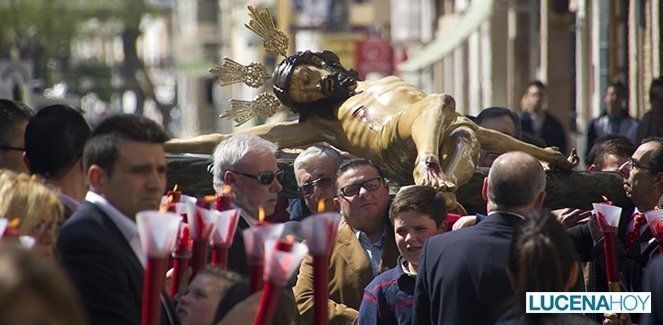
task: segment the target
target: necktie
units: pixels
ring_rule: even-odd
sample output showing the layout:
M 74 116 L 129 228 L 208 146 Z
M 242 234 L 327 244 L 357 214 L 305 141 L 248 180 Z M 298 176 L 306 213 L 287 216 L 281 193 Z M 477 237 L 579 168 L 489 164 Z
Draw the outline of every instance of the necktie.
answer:
M 638 213 L 634 215 L 634 220 L 632 226 L 628 232 L 626 236 L 626 240 L 625 247 L 626 251 L 629 252 L 637 242 L 640 235 L 640 228 L 647 223 L 645 216 L 642 214 Z

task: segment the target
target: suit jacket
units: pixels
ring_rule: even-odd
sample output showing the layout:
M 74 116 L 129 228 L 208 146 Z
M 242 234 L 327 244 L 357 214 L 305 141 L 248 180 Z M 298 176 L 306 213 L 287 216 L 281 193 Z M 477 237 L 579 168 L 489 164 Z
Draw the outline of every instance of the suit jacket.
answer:
M 663 274 L 663 254 L 654 259 L 646 269 L 644 279 L 643 292 L 651 292 L 652 295 L 651 300 L 651 309 L 652 313 L 648 314 L 642 314 L 640 320 L 640 324 L 646 325 L 663 324 L 663 277 L 660 275 Z
M 535 135 L 544 140 L 546 146 L 557 146 L 563 154 L 567 154 L 567 142 L 565 130 L 557 118 L 545 111 L 545 117 L 541 131 L 541 134 L 535 134 L 533 127 L 532 119 L 528 111 L 521 114 L 521 123 L 522 131 Z
M 434 236 L 427 240 L 420 260 L 414 297 L 413 316 L 413 324 L 494 324 L 501 315 L 514 305 L 514 295 L 506 271 L 512 234 L 516 226 L 523 221 L 519 216 L 503 213 L 494 213 L 475 226 Z
M 90 324 L 140 324 L 144 269 L 125 238 L 110 218 L 97 206 L 85 200 L 64 224 L 60 231 L 57 242 L 57 252 L 61 262 L 77 289 L 87 313 Z M 162 308 L 162 324 L 168 324 L 175 323 L 175 319 L 169 319 L 169 315 L 174 315 L 171 310 L 167 315 Z
M 328 272 L 329 286 L 329 300 L 328 304 L 330 324 L 351 324 L 355 322 L 358 316 L 358 311 L 363 295 L 364 289 L 374 278 L 370 261 L 367 254 L 363 249 L 352 228 L 346 222 L 341 222 L 329 264 Z M 295 298 L 300 313 L 302 317 L 302 324 L 313 324 L 313 259 L 311 255 L 307 255 L 302 262 L 296 284 L 294 288 Z M 381 273 L 396 266 L 399 253 L 396 246 L 392 227 L 387 224 L 380 269 Z
M 248 278 L 250 271 L 248 263 L 247 255 L 243 240 L 242 231 L 249 228 L 249 224 L 248 224 L 241 215 L 238 220 L 237 227 L 232 244 L 228 250 L 227 266 L 227 270 L 235 272 L 243 276 Z
M 640 291 L 642 282 L 643 268 L 648 263 L 651 253 L 656 247 L 656 242 L 650 242 L 653 237 L 649 228 L 646 228 L 640 235 L 637 242 L 630 251 L 625 251 L 624 245 L 626 238 L 633 216 L 634 206 L 628 206 L 623 208 L 619 223 L 616 244 L 621 284 L 628 291 Z M 605 269 L 605 260 L 602 240 L 595 245 L 591 237 L 589 227 L 589 223 L 570 228 L 568 231 L 572 238 L 573 242 L 582 262 L 591 262 L 596 263 L 596 270 L 590 277 L 589 289 L 596 291 L 608 291 Z M 641 251 L 641 244 L 646 244 L 646 248 Z

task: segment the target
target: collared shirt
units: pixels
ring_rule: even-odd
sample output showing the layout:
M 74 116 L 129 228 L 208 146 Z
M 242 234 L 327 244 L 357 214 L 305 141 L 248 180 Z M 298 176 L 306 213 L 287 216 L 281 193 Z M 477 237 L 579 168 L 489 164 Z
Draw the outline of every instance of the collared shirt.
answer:
M 405 274 L 411 277 L 416 278 L 417 274 L 415 270 L 415 272 L 411 271 L 410 270 L 408 266 L 409 262 L 408 261 L 401 257 L 399 257 L 399 262 L 398 267 L 399 265 L 402 269 L 404 274 Z
M 379 273 L 379 266 L 382 258 L 382 254 L 384 243 L 386 236 L 386 228 L 376 242 L 372 242 L 364 232 L 357 230 L 355 233 L 362 247 L 367 254 L 371 264 L 373 276 L 377 276 Z
M 86 195 L 85 200 L 94 204 L 107 214 L 110 219 L 120 231 L 129 244 L 138 260 L 141 261 L 140 262 L 144 269 L 146 265 L 146 258 L 143 252 L 138 233 L 137 225 L 133 220 L 126 216 L 103 197 L 95 192 L 88 191 Z
M 359 309 L 358 324 L 366 325 L 400 324 L 398 325 L 411 324 L 412 320 L 412 314 L 416 277 L 406 273 L 404 266 L 406 262 L 402 257 L 399 257 L 397 266 L 379 275 L 365 288 L 362 302 Z
M 503 211 L 490 211 L 492 212 L 488 213 L 488 216 L 490 216 L 497 213 L 508 214 L 516 216 L 523 220 L 525 220 L 527 219 L 523 216 L 522 215 L 511 212 Z
M 239 209 L 240 216 L 249 226 L 249 228 L 253 228 L 254 226 L 258 221 L 258 220 L 250 215 L 244 208 L 240 207 L 237 203 L 233 202 L 232 207 L 236 209 Z

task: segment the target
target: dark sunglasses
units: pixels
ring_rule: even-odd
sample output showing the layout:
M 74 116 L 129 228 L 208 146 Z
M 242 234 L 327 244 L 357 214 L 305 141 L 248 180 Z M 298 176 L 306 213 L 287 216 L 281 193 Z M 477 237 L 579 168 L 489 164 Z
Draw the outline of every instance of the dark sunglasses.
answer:
M 357 195 L 362 187 L 368 191 L 372 191 L 377 190 L 380 186 L 382 182 L 382 177 L 377 177 L 368 180 L 361 183 L 356 184 L 352 184 L 341 188 L 341 192 L 343 196 L 347 197 L 351 197 Z
M 274 172 L 269 171 L 267 172 L 262 172 L 257 175 L 253 175 L 236 171 L 231 171 L 231 172 L 248 177 L 252 178 L 258 181 L 259 184 L 266 186 L 272 184 L 275 179 L 282 183 L 283 177 L 283 171 L 281 170 Z
M 323 177 L 304 184 L 300 187 L 300 189 L 301 193 L 305 196 L 309 196 L 313 194 L 315 186 L 327 188 L 331 186 L 333 182 L 332 178 L 328 177 Z
M 21 151 L 25 151 L 25 149 L 24 148 L 9 146 L 0 146 L 0 150 L 8 150 Z

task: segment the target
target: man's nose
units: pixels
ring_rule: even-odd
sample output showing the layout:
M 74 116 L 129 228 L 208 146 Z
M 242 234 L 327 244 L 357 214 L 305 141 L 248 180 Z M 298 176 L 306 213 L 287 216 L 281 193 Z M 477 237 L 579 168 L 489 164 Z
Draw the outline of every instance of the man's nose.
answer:
M 410 243 L 414 241 L 414 235 L 410 232 L 408 232 L 405 237 L 405 241 L 406 243 Z

